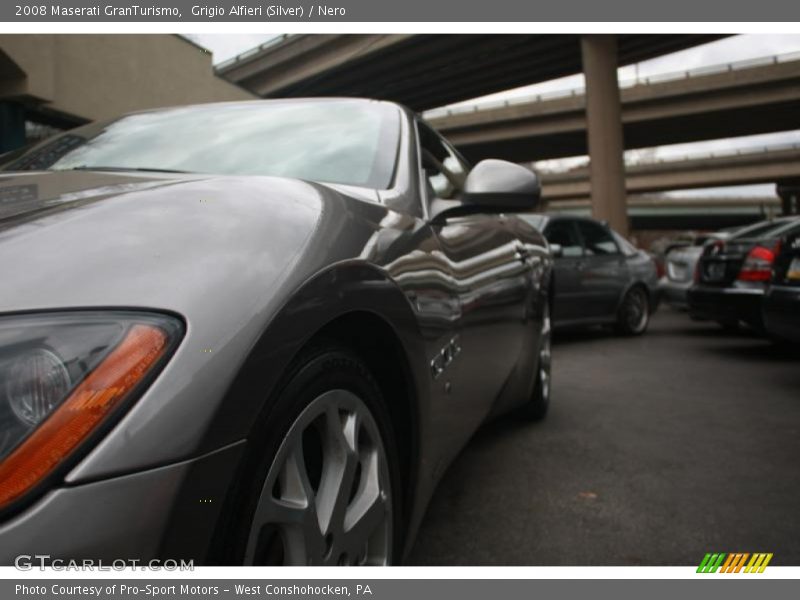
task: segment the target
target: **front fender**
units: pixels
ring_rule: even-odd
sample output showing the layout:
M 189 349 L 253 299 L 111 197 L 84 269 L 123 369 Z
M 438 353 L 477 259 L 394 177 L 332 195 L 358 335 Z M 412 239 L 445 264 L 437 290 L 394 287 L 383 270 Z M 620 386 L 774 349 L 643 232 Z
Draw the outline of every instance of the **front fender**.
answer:
M 336 319 L 355 312 L 368 312 L 382 319 L 395 332 L 410 366 L 413 379 L 412 385 L 418 397 L 424 395 L 426 370 L 425 352 L 418 324 L 408 300 L 396 283 L 381 268 L 359 261 L 347 261 L 328 268 L 314 276 L 296 291 L 278 312 L 261 335 L 239 371 L 218 410 L 214 427 L 210 429 L 199 452 L 206 452 L 246 437 L 262 413 L 269 408 L 269 400 L 285 369 L 315 334 Z

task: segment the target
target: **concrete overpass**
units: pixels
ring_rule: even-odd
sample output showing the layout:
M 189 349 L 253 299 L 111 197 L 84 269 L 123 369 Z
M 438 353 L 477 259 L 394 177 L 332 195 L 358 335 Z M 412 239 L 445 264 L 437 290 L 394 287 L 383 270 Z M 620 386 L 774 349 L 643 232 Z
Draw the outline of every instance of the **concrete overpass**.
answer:
M 628 195 L 698 188 L 721 187 L 752 184 L 781 182 L 790 183 L 800 181 L 800 146 L 779 147 L 752 152 L 665 161 L 626 166 L 625 188 Z M 561 172 L 542 172 L 543 197 L 549 201 L 588 201 L 591 194 L 590 174 L 587 167 Z
M 770 57 L 755 66 L 752 61 L 700 69 L 696 72 L 670 74 L 660 80 L 646 80 L 620 90 L 621 96 L 624 145 L 628 149 L 789 130 L 800 129 L 800 54 L 784 57 Z M 492 107 L 461 108 L 454 112 L 432 111 L 428 119 L 473 161 L 488 157 L 503 158 L 519 162 L 588 154 L 587 135 L 586 98 L 582 90 L 573 90 L 559 97 L 547 95 Z
M 417 110 L 423 110 L 496 92 L 582 72 L 581 36 L 577 35 L 382 35 L 337 35 L 295 35 L 285 36 L 218 66 L 217 71 L 221 76 L 263 97 L 329 96 L 359 96 L 395 100 Z M 620 65 L 630 64 L 711 41 L 725 36 L 677 34 L 663 35 L 623 34 L 617 36 L 617 60 Z

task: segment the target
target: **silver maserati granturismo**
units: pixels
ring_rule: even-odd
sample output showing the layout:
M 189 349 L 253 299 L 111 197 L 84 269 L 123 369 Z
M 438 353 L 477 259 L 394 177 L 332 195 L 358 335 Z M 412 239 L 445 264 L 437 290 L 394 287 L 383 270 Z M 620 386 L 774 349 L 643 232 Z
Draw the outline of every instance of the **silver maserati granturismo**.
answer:
M 536 175 L 521 166 L 488 159 L 471 168 L 452 146 L 409 110 L 391 103 L 356 99 L 300 99 L 211 104 L 146 111 L 75 129 L 0 159 L 0 563 L 12 564 L 19 555 L 101 560 L 190 559 L 200 564 L 389 564 L 403 561 L 438 478 L 479 425 L 492 415 L 511 410 L 529 418 L 543 418 L 550 398 L 550 314 L 552 259 L 544 237 L 515 214 L 537 209 L 540 191 Z

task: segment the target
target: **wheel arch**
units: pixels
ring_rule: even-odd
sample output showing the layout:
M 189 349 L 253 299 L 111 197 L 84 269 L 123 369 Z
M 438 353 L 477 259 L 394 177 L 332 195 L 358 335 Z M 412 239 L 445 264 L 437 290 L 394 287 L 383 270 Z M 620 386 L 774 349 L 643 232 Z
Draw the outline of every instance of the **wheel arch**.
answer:
M 419 451 L 419 412 L 418 395 L 411 366 L 402 341 L 392 326 L 385 318 L 374 312 L 363 310 L 355 310 L 340 315 L 329 322 L 305 343 L 300 353 L 319 342 L 332 342 L 350 350 L 363 361 L 375 379 L 389 410 L 400 460 L 404 507 L 409 507 L 413 499 L 414 482 Z M 407 525 L 408 515 L 403 513 L 403 521 Z
M 647 296 L 648 301 L 650 304 L 650 309 L 652 312 L 653 304 L 653 293 L 645 281 L 638 279 L 632 279 L 622 291 L 617 301 L 615 316 L 621 308 L 626 297 L 631 290 L 635 288 L 639 288 L 643 289 Z
M 219 438 L 212 444 L 217 445 L 223 441 L 222 435 L 249 438 L 268 423 L 274 401 L 286 382 L 284 373 L 297 357 L 323 340 L 340 344 L 362 359 L 376 380 L 389 408 L 400 455 L 403 496 L 403 523 L 408 525 L 412 513 L 420 443 L 420 412 L 427 396 L 422 384 L 426 373 L 421 333 L 409 301 L 398 285 L 381 268 L 359 261 L 350 261 L 327 268 L 303 284 L 283 306 L 262 333 L 236 377 L 219 412 L 220 420 L 211 437 Z M 235 484 L 229 491 L 214 534 L 214 546 L 225 537 L 226 517 L 240 490 Z M 208 560 L 213 564 L 220 559 L 215 548 L 209 548 Z M 235 480 L 246 466 L 248 451 L 244 451 Z

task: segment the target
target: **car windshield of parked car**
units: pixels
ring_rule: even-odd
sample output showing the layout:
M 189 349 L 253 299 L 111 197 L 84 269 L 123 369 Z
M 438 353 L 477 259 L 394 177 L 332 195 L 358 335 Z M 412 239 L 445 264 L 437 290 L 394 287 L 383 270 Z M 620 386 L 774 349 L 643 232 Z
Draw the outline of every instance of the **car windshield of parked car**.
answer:
M 745 227 L 736 231 L 731 237 L 731 239 L 739 239 L 757 237 L 767 234 L 772 234 L 773 230 L 777 231 L 795 222 L 791 220 L 780 219 L 776 220 L 761 222 Z
M 792 234 L 800 232 L 800 219 L 792 219 L 787 222 L 785 222 L 779 227 L 769 232 L 770 237 L 781 237 Z
M 168 171 L 211 174 L 276 176 L 383 189 L 390 187 L 397 153 L 400 113 L 394 105 L 356 100 L 307 101 L 309 100 L 238 103 L 185 107 L 132 114 L 110 122 L 85 126 L 41 144 L 5 166 L 4 170 L 123 170 Z

